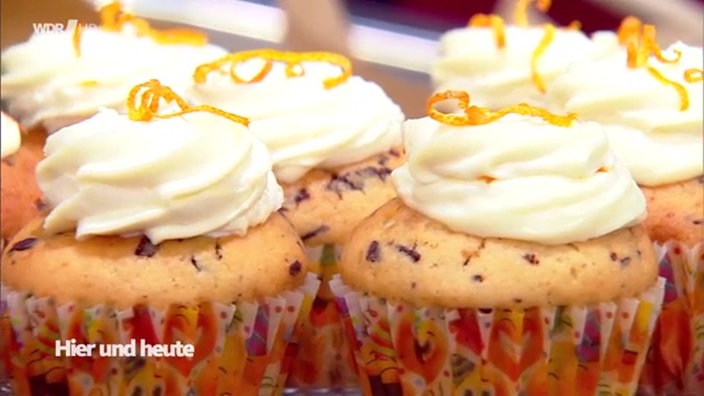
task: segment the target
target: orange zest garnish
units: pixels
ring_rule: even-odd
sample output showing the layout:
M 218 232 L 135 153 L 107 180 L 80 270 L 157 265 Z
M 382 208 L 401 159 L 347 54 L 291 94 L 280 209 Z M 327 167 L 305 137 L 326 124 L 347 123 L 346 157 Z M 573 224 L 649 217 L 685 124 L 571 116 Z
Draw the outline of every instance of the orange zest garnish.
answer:
M 514 12 L 514 23 L 518 26 L 526 27 L 530 25 L 529 24 L 527 14 L 527 9 L 530 4 L 534 2 L 536 3 L 536 7 L 542 12 L 547 12 L 551 5 L 551 0 L 518 0 L 515 7 Z
M 571 30 L 575 30 L 578 31 L 582 29 L 582 25 L 580 21 L 576 20 L 574 20 L 568 24 L 567 29 Z
M 680 50 L 674 50 L 675 55 L 673 59 L 669 59 L 665 58 L 656 40 L 656 30 L 654 25 L 644 25 L 635 18 L 632 17 L 624 19 L 618 33 L 619 41 L 626 46 L 627 52 L 627 63 L 630 68 L 642 67 L 646 65 L 650 56 L 653 56 L 662 63 L 674 63 L 678 62 L 682 55 Z
M 116 1 L 105 6 L 100 9 L 101 28 L 105 30 L 117 32 L 122 30 L 126 24 L 131 24 L 138 36 L 146 36 L 161 44 L 179 44 L 202 45 L 207 44 L 207 37 L 202 33 L 194 30 L 181 28 L 158 30 L 152 28 L 147 21 L 130 14 L 123 11 L 120 2 Z
M 134 121 L 149 121 L 155 118 L 165 119 L 190 113 L 199 112 L 208 112 L 228 119 L 248 127 L 249 121 L 247 118 L 210 106 L 206 105 L 191 106 L 182 98 L 175 93 L 171 88 L 164 86 L 155 78 L 150 81 L 137 85 L 130 91 L 126 104 L 128 117 Z M 160 114 L 159 107 L 162 101 L 169 103 L 174 102 L 181 110 L 172 113 Z
M 689 105 L 689 100 L 687 92 L 684 86 L 674 81 L 668 79 L 664 76 L 657 70 L 650 66 L 646 69 L 655 79 L 666 85 L 673 87 L 678 93 L 680 97 L 680 106 L 679 110 L 684 111 L 688 109 Z
M 570 126 L 577 117 L 574 113 L 569 113 L 565 116 L 556 115 L 551 113 L 544 109 L 524 104 L 509 107 L 495 112 L 488 109 L 470 105 L 470 97 L 468 93 L 463 91 L 446 91 L 436 93 L 429 98 L 426 107 L 426 111 L 429 117 L 443 124 L 454 126 L 472 126 L 488 124 L 501 118 L 510 113 L 538 117 L 555 126 L 566 127 Z M 464 114 L 453 114 L 443 113 L 436 109 L 435 105 L 448 99 L 454 99 L 458 100 L 458 107 L 462 110 Z
M 73 32 L 72 39 L 73 47 L 75 55 L 77 58 L 81 56 L 81 46 L 82 30 L 83 30 L 80 24 L 81 23 L 76 23 L 76 25 Z
M 228 73 L 234 83 L 252 83 L 261 81 L 273 70 L 273 62 L 281 62 L 286 65 L 285 70 L 286 76 L 290 78 L 304 75 L 305 71 L 302 62 L 326 62 L 338 66 L 341 70 L 340 75 L 323 80 L 323 84 L 326 89 L 330 89 L 346 81 L 352 75 L 352 66 L 349 59 L 341 55 L 328 52 L 289 52 L 270 49 L 262 49 L 229 54 L 213 62 L 201 65 L 196 68 L 193 78 L 196 83 L 201 84 L 206 82 L 208 73 L 216 72 L 222 74 Z M 253 59 L 260 59 L 265 62 L 259 72 L 250 79 L 245 79 L 239 76 L 236 70 L 236 66 Z M 222 69 L 229 65 L 227 72 Z
M 545 93 L 546 89 L 545 84 L 537 69 L 537 65 L 541 57 L 547 49 L 551 42 L 553 41 L 555 33 L 555 27 L 548 23 L 545 27 L 544 35 L 532 54 L 531 59 L 531 76 L 534 83 L 540 92 Z
M 497 48 L 504 48 L 506 44 L 506 38 L 505 27 L 504 22 L 502 18 L 496 15 L 479 14 L 475 14 L 470 20 L 468 25 L 475 27 L 491 27 L 493 32 Z
M 477 178 L 482 181 L 483 181 L 488 184 L 493 182 L 493 181 L 497 180 L 496 178 L 489 176 L 481 176 Z
M 684 71 L 684 80 L 689 83 L 693 83 L 700 82 L 704 81 L 704 69 L 691 68 Z

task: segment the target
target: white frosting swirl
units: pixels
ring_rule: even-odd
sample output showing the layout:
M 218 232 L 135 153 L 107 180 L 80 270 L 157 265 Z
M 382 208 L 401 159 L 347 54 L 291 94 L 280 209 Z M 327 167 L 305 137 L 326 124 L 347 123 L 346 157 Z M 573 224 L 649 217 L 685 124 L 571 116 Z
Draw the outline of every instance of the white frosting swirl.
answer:
M 199 64 L 217 58 L 227 52 L 223 49 L 212 45 L 199 46 L 178 44 L 160 44 L 148 37 L 138 37 L 126 28 L 121 34 L 98 29 L 84 29 L 81 39 L 81 54 L 77 57 L 74 51 L 71 31 L 52 33 L 36 33 L 27 42 L 10 47 L 2 53 L 2 75 L 1 90 L 2 98 L 8 101 L 10 114 L 16 117 L 21 124 L 30 127 L 42 122 L 50 133 L 62 127 L 94 114 L 99 108 L 106 107 L 124 111 L 124 98 L 134 85 L 155 78 L 176 90 L 183 90 L 191 83 L 192 69 Z
M 532 55 L 545 34 L 545 29 L 539 26 L 527 27 L 507 26 L 505 30 L 506 44 L 504 48 L 498 48 L 491 28 L 471 26 L 446 32 L 441 39 L 441 55 L 432 68 L 433 83 L 438 91 L 457 90 L 472 92 L 472 102 L 476 105 L 493 109 L 505 108 L 521 102 L 539 106 L 544 104 L 544 95 L 538 88 L 532 79 L 531 62 Z M 557 27 L 553 39 L 537 62 L 537 71 L 549 90 L 551 81 L 563 72 L 570 63 L 598 56 L 606 49 L 601 46 L 595 48 L 591 40 L 580 31 Z
M 401 125 L 405 117 L 401 110 L 378 85 L 355 76 L 329 90 L 324 87 L 323 82 L 327 77 L 340 75 L 339 67 L 324 64 L 303 63 L 306 74 L 300 77 L 286 78 L 283 65 L 277 64 L 262 82 L 249 84 L 234 84 L 229 76 L 213 75 L 203 84 L 195 84 L 188 96 L 195 102 L 206 103 L 247 117 L 252 121 L 249 129 L 266 144 L 272 155 L 275 173 L 279 181 L 289 183 L 298 179 L 313 168 L 330 168 L 357 162 L 401 144 Z M 253 69 L 258 70 L 262 60 L 256 59 L 243 64 L 238 68 L 244 77 Z
M 523 240 L 546 244 L 561 244 L 587 240 L 640 222 L 645 214 L 645 199 L 627 170 L 614 159 L 606 137 L 598 124 L 574 124 L 570 127 L 558 127 L 537 118 L 515 115 L 508 115 L 497 121 L 482 126 L 454 127 L 445 125 L 428 118 L 406 121 L 404 135 L 409 161 L 392 173 L 392 179 L 400 197 L 408 206 L 444 224 L 453 230 L 477 236 Z M 489 183 L 481 177 L 496 178 Z
M 656 186 L 690 179 L 704 174 L 703 135 L 704 88 L 701 81 L 692 83 L 684 81 L 684 72 L 689 68 L 704 68 L 704 55 L 701 47 L 693 47 L 677 42 L 664 52 L 665 57 L 673 58 L 673 48 L 681 51 L 683 57 L 676 63 L 662 63 L 652 58 L 648 64 L 660 72 L 664 77 L 685 87 L 690 104 L 688 110 L 680 111 L 681 97 L 674 88 L 659 81 L 645 68 L 627 68 L 626 52 L 622 49 L 618 55 L 591 62 L 575 65 L 554 82 L 548 98 L 551 107 L 557 111 L 569 111 L 578 113 L 581 119 L 600 122 L 604 125 L 614 151 L 628 168 L 638 183 L 645 186 Z
M 245 127 L 223 117 L 208 113 L 193 113 L 182 116 L 145 122 L 133 121 L 113 110 L 103 110 L 91 118 L 63 129 L 48 137 L 45 149 L 47 157 L 37 166 L 38 182 L 48 203 L 53 209 L 46 219 L 45 228 L 51 232 L 76 231 L 77 239 L 92 235 L 126 235 L 145 234 L 152 242 L 206 235 L 214 237 L 231 234 L 244 234 L 248 228 L 263 222 L 283 204 L 283 192 L 272 173 L 270 158 L 264 145 L 250 134 Z
M 0 142 L 1 158 L 4 158 L 15 153 L 19 149 L 21 142 L 21 136 L 19 126 L 17 123 L 3 112 L 0 114 L 1 118 L 0 133 L 1 140 Z

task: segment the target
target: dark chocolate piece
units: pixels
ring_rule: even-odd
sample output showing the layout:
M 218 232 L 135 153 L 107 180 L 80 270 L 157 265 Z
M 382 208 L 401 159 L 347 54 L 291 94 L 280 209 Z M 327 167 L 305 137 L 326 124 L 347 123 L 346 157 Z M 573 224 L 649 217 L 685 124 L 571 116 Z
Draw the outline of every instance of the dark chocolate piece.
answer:
M 196 257 L 192 255 L 190 258 L 190 262 L 193 267 L 198 271 L 196 272 L 201 272 L 200 264 L 196 258 Z
M 415 245 L 410 248 L 406 246 L 400 245 L 397 244 L 396 247 L 399 252 L 402 253 L 411 259 L 412 262 L 416 263 L 421 260 L 421 255 L 416 250 L 416 245 Z
M 329 227 L 325 225 L 322 225 L 317 228 L 301 236 L 301 239 L 304 241 L 308 240 L 317 236 L 329 230 Z
M 289 275 L 293 277 L 297 276 L 301 271 L 302 269 L 302 264 L 297 260 L 290 264 L 289 269 Z
M 38 240 L 37 238 L 31 237 L 22 240 L 16 243 L 12 246 L 8 252 L 9 253 L 11 253 L 17 251 L 23 251 L 31 249 L 37 244 Z
M 524 255 L 523 254 L 522 258 L 532 265 L 538 265 L 539 263 L 539 261 L 536 255 L 531 253 L 528 253 Z
M 367 252 L 366 256 L 366 260 L 370 262 L 378 262 L 380 259 L 381 253 L 378 241 L 372 241 L 369 246 Z
M 215 245 L 215 255 L 217 259 L 217 260 L 221 260 L 223 257 L 222 252 L 222 248 L 219 242 L 219 241 L 216 240 Z
M 138 256 L 147 257 L 152 257 L 157 253 L 158 249 L 158 245 L 154 245 L 147 236 L 143 236 L 140 240 L 135 250 L 134 254 Z

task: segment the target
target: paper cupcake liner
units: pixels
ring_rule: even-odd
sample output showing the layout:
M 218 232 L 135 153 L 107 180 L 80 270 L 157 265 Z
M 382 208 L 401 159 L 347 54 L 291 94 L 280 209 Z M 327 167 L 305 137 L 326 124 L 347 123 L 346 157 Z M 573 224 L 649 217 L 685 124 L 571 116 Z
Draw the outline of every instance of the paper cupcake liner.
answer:
M 310 273 L 299 289 L 258 301 L 229 304 L 206 302 L 196 306 L 172 305 L 163 311 L 143 304 L 119 311 L 107 305 L 85 306 L 77 303 L 57 304 L 51 299 L 4 287 L 0 296 L 3 341 L 9 345 L 3 357 L 9 367 L 13 389 L 17 395 L 196 395 L 273 395 L 282 393 L 287 374 L 281 364 L 291 352 L 287 347 L 295 339 L 294 328 L 301 319 L 307 317 L 320 282 Z M 174 349 L 160 357 L 146 356 L 146 346 L 169 345 L 193 345 L 192 356 L 176 355 Z M 96 345 L 86 356 L 56 354 L 74 341 L 78 345 Z
M 704 391 L 704 242 L 691 247 L 676 241 L 670 241 L 662 245 L 654 244 L 659 258 L 660 276 L 666 280 L 664 301 L 661 315 L 657 323 L 651 347 L 641 380 L 639 394 L 644 395 L 701 395 Z
M 330 282 L 343 316 L 343 324 L 356 341 L 353 350 L 359 370 L 363 394 L 376 396 L 455 395 L 631 395 L 636 392 L 639 376 L 663 299 L 665 280 L 661 278 L 650 288 L 636 297 L 587 306 L 540 307 L 528 309 L 436 309 L 389 301 L 353 290 L 337 276 Z
M 298 354 L 293 362 L 287 386 L 303 389 L 322 388 L 344 388 L 356 385 L 357 381 L 355 362 L 342 323 L 339 309 L 335 301 L 335 297 L 330 289 L 329 283 L 333 276 L 339 273 L 339 259 L 343 246 L 327 244 L 320 246 L 307 248 L 308 256 L 312 265 L 311 272 L 316 273 L 322 283 L 314 302 L 308 320 L 301 321 L 301 325 L 297 328 Z

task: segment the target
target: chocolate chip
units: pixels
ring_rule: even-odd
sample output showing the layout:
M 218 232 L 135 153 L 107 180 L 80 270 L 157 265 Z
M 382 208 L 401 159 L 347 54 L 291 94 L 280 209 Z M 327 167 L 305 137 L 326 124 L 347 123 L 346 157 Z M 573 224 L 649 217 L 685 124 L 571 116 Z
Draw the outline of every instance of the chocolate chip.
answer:
M 380 260 L 381 252 L 379 248 L 379 244 L 378 241 L 372 241 L 369 246 L 367 252 L 366 256 L 366 260 L 370 262 L 377 262 Z
M 341 199 L 343 191 L 360 190 L 361 187 L 354 184 L 344 176 L 337 175 L 333 175 L 330 181 L 326 186 L 327 190 L 336 192 Z
M 301 236 L 301 239 L 304 241 L 315 237 L 329 230 L 329 227 L 325 225 L 322 225 L 317 228 Z
M 222 248 L 218 240 L 215 243 L 215 255 L 217 259 L 217 260 L 221 260 L 223 257 L 222 252 Z
M 399 252 L 404 254 L 411 259 L 414 263 L 418 262 L 421 258 L 421 255 L 416 251 L 416 247 L 414 244 L 414 246 L 410 248 L 402 245 L 396 245 L 396 247 Z
M 17 251 L 23 251 L 31 249 L 35 246 L 39 239 L 32 237 L 21 240 L 12 246 L 8 252 L 9 253 L 11 253 Z
M 704 221 L 703 219 L 696 219 L 691 222 L 695 225 L 701 225 Z
M 44 210 L 47 206 L 47 205 L 43 200 L 39 199 L 36 199 L 34 203 L 37 210 L 40 211 Z
M 642 256 L 642 252 L 638 249 L 637 248 L 636 252 L 639 257 Z
M 610 259 L 615 262 L 616 261 L 618 260 L 618 256 L 615 252 L 611 252 L 610 255 Z
M 305 188 L 302 188 L 304 189 L 300 189 L 295 195 L 294 198 L 294 202 L 298 205 L 302 202 L 307 200 L 311 198 L 309 194 Z
M 336 192 L 341 199 L 342 192 L 355 190 L 359 191 L 363 190 L 364 186 L 366 180 L 373 177 L 378 178 L 383 181 L 392 173 L 391 169 L 385 166 L 377 167 L 370 166 L 340 175 L 333 175 L 331 180 L 326 187 L 327 190 Z
M 411 285 L 411 289 L 415 289 L 417 287 L 417 283 L 416 282 L 412 282 Z
M 302 264 L 297 260 L 290 264 L 289 269 L 288 271 L 290 276 L 294 277 L 298 275 L 301 272 L 302 268 Z
M 513 298 L 513 302 L 517 304 L 521 304 L 522 303 L 522 299 L 518 298 Z
M 629 257 L 625 257 L 620 260 L 620 262 L 621 266 L 625 266 L 624 267 L 629 265 L 631 261 L 631 258 Z
M 201 271 L 200 265 L 197 259 L 192 255 L 190 258 L 190 262 L 193 267 L 199 272 Z
M 538 265 L 539 263 L 539 261 L 536 255 L 531 253 L 528 253 L 524 255 L 523 254 L 522 258 L 532 265 Z
M 135 255 L 145 257 L 152 257 L 157 253 L 158 249 L 158 245 L 154 245 L 147 236 L 142 236 L 134 252 Z
M 472 276 L 472 280 L 475 282 L 481 283 L 483 282 L 485 278 L 480 274 L 477 274 Z
M 467 257 L 462 264 L 462 266 L 467 266 L 471 260 L 471 258 L 469 257 Z

